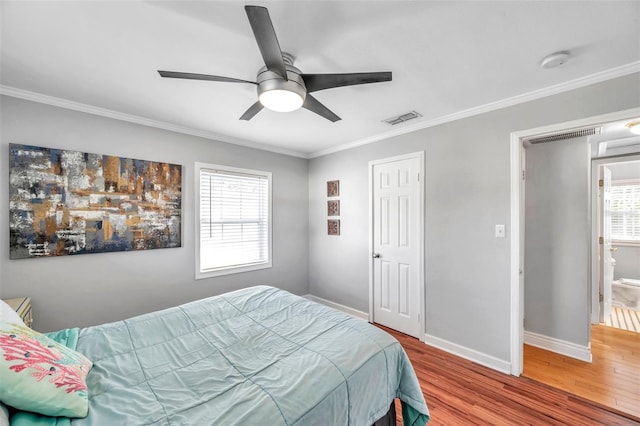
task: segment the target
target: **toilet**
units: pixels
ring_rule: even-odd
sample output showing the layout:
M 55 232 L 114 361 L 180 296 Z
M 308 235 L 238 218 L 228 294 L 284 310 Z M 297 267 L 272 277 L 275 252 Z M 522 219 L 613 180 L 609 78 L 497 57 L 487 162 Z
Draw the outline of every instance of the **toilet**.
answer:
M 620 279 L 612 281 L 612 305 L 615 306 L 630 309 L 640 310 L 640 279 L 620 278 Z

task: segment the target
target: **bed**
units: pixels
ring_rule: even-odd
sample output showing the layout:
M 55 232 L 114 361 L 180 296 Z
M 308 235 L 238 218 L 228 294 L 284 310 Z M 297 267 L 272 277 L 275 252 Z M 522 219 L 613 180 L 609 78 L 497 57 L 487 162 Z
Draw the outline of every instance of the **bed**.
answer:
M 391 335 L 364 321 L 270 286 L 256 286 L 112 323 L 80 329 L 65 330 L 47 335 L 86 357 L 89 361 L 79 368 L 86 371 L 86 390 L 84 394 L 88 409 L 86 417 L 41 416 L 13 409 L 12 425 L 50 424 L 79 426 L 114 425 L 367 425 L 394 420 L 393 402 L 395 397 L 401 401 L 404 424 L 423 426 L 428 421 L 429 413 L 415 373 L 402 347 Z

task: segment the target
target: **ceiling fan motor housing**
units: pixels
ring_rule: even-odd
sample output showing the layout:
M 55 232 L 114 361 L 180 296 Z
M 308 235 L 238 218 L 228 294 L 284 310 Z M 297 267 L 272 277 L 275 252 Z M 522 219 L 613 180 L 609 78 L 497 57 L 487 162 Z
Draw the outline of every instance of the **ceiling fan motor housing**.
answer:
M 300 75 L 301 71 L 292 65 L 286 64 L 287 78 L 289 79 L 285 81 L 279 74 L 268 70 L 264 67 L 258 72 L 257 81 L 257 90 L 259 99 L 264 93 L 271 91 L 276 90 L 291 92 L 299 96 L 303 103 L 306 98 L 307 91 L 304 81 Z

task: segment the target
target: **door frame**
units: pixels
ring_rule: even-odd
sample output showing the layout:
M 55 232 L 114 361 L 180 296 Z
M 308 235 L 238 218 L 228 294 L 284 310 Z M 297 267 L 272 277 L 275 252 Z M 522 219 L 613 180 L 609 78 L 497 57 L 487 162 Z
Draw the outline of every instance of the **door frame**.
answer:
M 511 375 L 520 376 L 523 370 L 524 318 L 524 244 L 525 240 L 524 229 L 524 167 L 525 153 L 524 140 L 531 137 L 555 133 L 590 126 L 595 126 L 614 121 L 636 118 L 640 115 L 640 107 L 546 126 L 512 132 L 510 136 L 510 214 L 511 218 L 510 283 L 510 353 Z M 588 273 L 591 277 L 591 267 Z M 590 316 L 584 320 L 590 321 Z
M 369 306 L 368 321 L 374 324 L 374 269 L 375 265 L 373 260 L 374 246 L 374 178 L 373 174 L 374 170 L 374 166 L 391 162 L 410 159 L 419 159 L 419 194 L 418 207 L 419 211 L 418 230 L 419 269 L 418 273 L 420 286 L 419 291 L 420 298 L 419 309 L 419 321 L 420 325 L 419 332 L 419 340 L 424 342 L 425 330 L 425 289 L 426 285 L 424 272 L 425 258 L 425 161 L 425 151 L 416 152 L 370 161 L 368 164 L 369 212 L 369 251 L 368 255 L 369 263 Z
M 592 160 L 591 167 L 591 207 L 590 205 L 592 228 L 590 246 L 591 270 L 592 283 L 590 296 L 591 304 L 591 324 L 604 323 L 607 303 L 611 311 L 611 282 L 608 283 L 609 288 L 608 295 L 606 290 L 607 285 L 606 278 L 613 279 L 611 224 L 611 211 L 605 208 L 605 196 L 608 195 L 610 201 L 610 192 L 612 184 L 611 171 L 606 165 L 595 166 Z M 598 321 L 594 322 L 594 317 L 597 313 Z M 608 220 L 604 220 L 608 214 Z M 602 179 L 603 185 L 599 183 Z M 593 298 L 597 294 L 596 300 Z M 602 237 L 602 243 L 599 242 Z

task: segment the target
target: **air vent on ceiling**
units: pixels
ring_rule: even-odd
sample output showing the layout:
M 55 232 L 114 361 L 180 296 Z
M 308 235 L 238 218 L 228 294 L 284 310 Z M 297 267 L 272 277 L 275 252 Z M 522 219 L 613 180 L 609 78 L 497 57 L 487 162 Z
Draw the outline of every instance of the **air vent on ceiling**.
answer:
M 528 139 L 526 141 L 532 144 L 544 143 L 557 141 L 570 139 L 579 137 L 595 135 L 596 134 L 600 134 L 600 127 L 590 127 L 592 128 L 587 128 L 560 133 Z
M 415 111 L 410 111 L 412 112 L 407 113 L 394 117 L 389 118 L 384 120 L 383 121 L 390 125 L 396 125 L 407 121 L 413 119 L 417 118 L 422 116 L 422 115 Z

